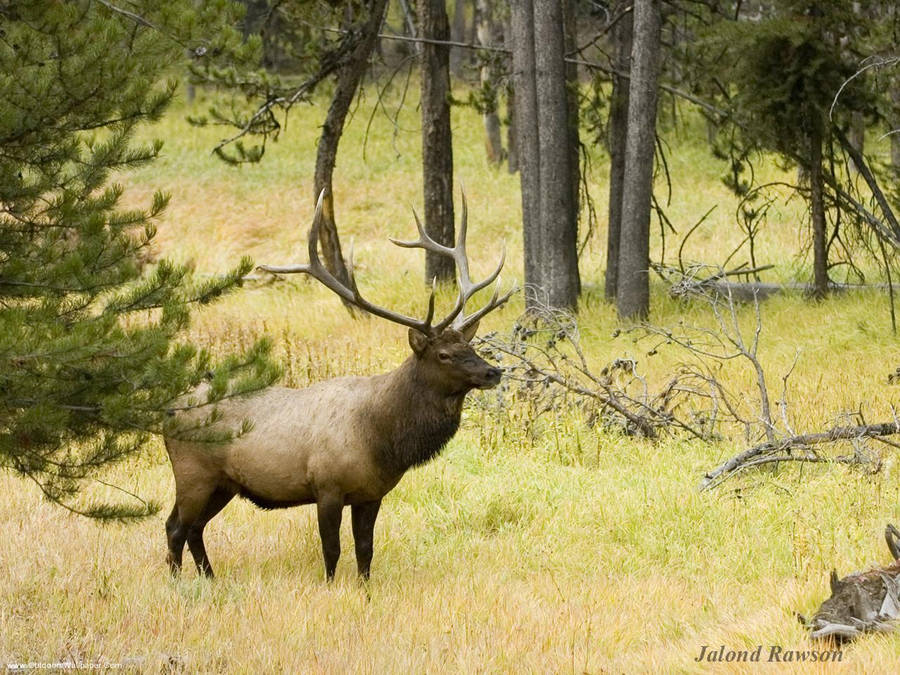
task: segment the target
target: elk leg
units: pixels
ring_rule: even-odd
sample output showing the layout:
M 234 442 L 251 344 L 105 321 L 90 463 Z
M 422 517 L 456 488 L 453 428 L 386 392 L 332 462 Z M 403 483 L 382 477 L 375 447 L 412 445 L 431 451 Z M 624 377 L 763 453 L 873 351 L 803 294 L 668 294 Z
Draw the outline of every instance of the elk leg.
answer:
M 366 581 L 370 575 L 370 567 L 373 554 L 373 543 L 374 527 L 381 503 L 381 500 L 353 505 L 351 509 L 352 513 L 352 526 L 355 545 L 358 573 Z
M 187 530 L 187 543 L 193 557 L 199 573 L 211 578 L 214 576 L 205 548 L 203 540 L 203 532 L 206 524 L 230 502 L 235 494 L 225 489 L 220 487 L 213 492 L 200 516 Z
M 178 514 L 178 507 L 177 502 L 166 522 L 166 532 L 169 551 L 168 550 L 167 561 L 171 572 L 174 576 L 180 571 L 182 564 L 182 559 L 183 551 L 187 535 L 187 528 L 182 527 Z
M 318 523 L 325 565 L 326 578 L 329 582 L 333 579 L 340 554 L 340 526 L 342 517 L 343 501 L 342 497 L 328 495 L 320 498 L 317 504 Z

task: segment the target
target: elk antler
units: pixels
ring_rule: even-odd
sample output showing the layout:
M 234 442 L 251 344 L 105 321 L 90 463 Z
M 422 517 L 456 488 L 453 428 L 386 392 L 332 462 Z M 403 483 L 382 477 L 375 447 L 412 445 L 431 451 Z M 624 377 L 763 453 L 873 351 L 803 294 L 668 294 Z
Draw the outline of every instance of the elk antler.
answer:
M 502 296 L 499 295 L 500 287 L 499 274 L 505 261 L 505 248 L 495 271 L 481 282 L 473 283 L 470 278 L 466 251 L 467 211 L 465 192 L 462 193 L 462 213 L 458 239 L 453 248 L 439 244 L 427 235 L 416 213 L 414 215 L 420 238 L 414 241 L 400 241 L 391 239 L 392 243 L 405 248 L 423 248 L 452 258 L 457 266 L 459 291 L 455 306 L 445 318 L 433 325 L 436 283 L 433 278 L 426 316 L 424 320 L 412 318 L 373 304 L 362 297 L 355 283 L 352 246 L 348 256 L 349 287 L 337 280 L 321 263 L 318 253 L 318 240 L 325 190 L 323 189 L 319 195 L 311 229 L 308 238 L 309 263 L 285 266 L 258 265 L 258 269 L 274 273 L 308 273 L 347 302 L 381 318 L 415 329 L 427 335 L 436 335 L 452 324 L 453 328 L 460 331 L 471 326 L 490 312 L 506 303 L 516 290 L 515 286 Z M 496 280 L 497 284 L 490 302 L 471 315 L 465 316 L 463 312 L 465 304 L 475 294 Z
M 505 261 L 505 246 L 502 252 L 497 266 L 493 272 L 481 282 L 473 283 L 470 277 L 466 247 L 467 225 L 467 203 L 464 190 L 461 190 L 462 202 L 462 211 L 458 236 L 455 246 L 451 248 L 434 241 L 426 232 L 415 210 L 413 212 L 420 238 L 413 241 L 401 241 L 390 239 L 394 244 L 406 248 L 421 248 L 435 252 L 453 259 L 456 266 L 459 292 L 455 306 L 448 315 L 435 326 L 436 332 L 440 332 L 451 324 L 454 329 L 461 331 L 477 322 L 487 314 L 507 302 L 517 288 L 514 286 L 500 298 L 499 294 L 501 281 L 499 275 Z M 465 316 L 463 312 L 466 302 L 479 291 L 497 280 L 493 296 L 487 304 L 471 315 Z
M 891 524 L 886 525 L 885 535 L 886 541 L 890 552 L 895 561 L 900 561 L 900 531 L 894 526 Z

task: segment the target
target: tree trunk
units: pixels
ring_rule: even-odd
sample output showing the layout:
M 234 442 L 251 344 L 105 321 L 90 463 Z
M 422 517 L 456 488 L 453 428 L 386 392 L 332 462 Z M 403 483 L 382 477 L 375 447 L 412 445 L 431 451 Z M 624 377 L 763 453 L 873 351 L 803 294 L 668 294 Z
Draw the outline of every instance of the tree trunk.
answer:
M 507 168 L 509 173 L 516 173 L 519 169 L 519 156 L 517 147 L 516 110 L 515 88 L 511 85 L 507 87 L 507 115 L 508 119 L 507 138 Z
M 450 120 L 449 46 L 425 43 L 422 48 L 422 83 L 423 163 L 425 230 L 435 241 L 448 246 L 454 246 L 453 174 L 452 138 Z M 419 7 L 421 34 L 425 39 L 449 41 L 450 31 L 444 0 L 420 0 Z M 455 274 L 454 263 L 450 258 L 426 250 L 425 280 L 429 284 L 435 277 L 440 281 L 453 281 Z
M 580 183 L 581 179 L 580 164 L 580 153 L 581 149 L 579 129 L 579 116 L 580 110 L 578 72 L 578 65 L 571 62 L 566 62 L 566 89 L 568 109 L 568 125 L 572 199 L 572 217 L 575 228 L 575 243 L 577 251 L 577 229 L 580 218 Z M 578 44 L 577 0 L 563 0 L 563 8 L 564 44 L 563 57 L 576 52 Z M 576 295 L 580 294 L 580 277 L 577 282 L 578 289 Z
M 809 156 L 810 209 L 812 222 L 813 250 L 813 295 L 817 298 L 824 298 L 828 292 L 827 236 L 824 197 L 824 185 L 822 161 L 822 147 L 823 141 L 822 124 L 820 120 L 815 120 L 809 135 L 810 150 Z
M 518 133 L 516 127 L 516 103 L 515 88 L 512 75 L 507 80 L 506 92 L 507 114 L 508 125 L 507 128 L 507 167 L 509 173 L 516 173 L 519 169 L 519 160 L 517 146 L 517 139 Z M 503 27 L 503 45 L 509 49 L 513 40 L 513 35 L 511 18 L 507 17 Z
M 617 297 L 618 273 L 626 142 L 628 118 L 628 102 L 629 78 L 632 38 L 633 12 L 629 11 L 619 21 L 615 27 L 613 37 L 615 53 L 613 66 L 615 71 L 624 75 L 613 74 L 608 127 L 608 142 L 610 161 L 607 261 L 605 280 L 605 298 L 612 303 Z M 612 15 L 617 15 L 630 4 L 630 0 L 619 0 Z
M 865 131 L 865 121 L 862 113 L 858 111 L 854 111 L 851 117 L 851 121 L 849 129 L 849 139 L 854 148 L 861 154 L 864 152 Z M 858 168 L 852 158 L 849 162 L 850 171 L 854 173 L 858 173 Z
M 891 143 L 891 164 L 894 171 L 900 175 L 900 78 L 894 77 L 890 86 L 890 92 L 893 105 L 893 113 L 891 117 L 891 123 L 892 130 L 897 132 L 890 135 Z
M 403 16 L 403 22 L 408 35 L 408 36 L 413 38 L 418 37 L 414 17 L 407 0 L 399 0 L 400 9 Z M 413 42 L 413 53 L 419 54 L 421 50 L 419 42 Z
M 628 113 L 628 128 L 626 142 L 617 291 L 617 308 L 621 319 L 645 319 L 649 314 L 649 229 L 652 195 L 660 52 L 661 24 L 660 0 L 634 0 L 633 38 Z
M 481 102 L 484 107 L 482 115 L 486 136 L 485 143 L 488 162 L 492 165 L 498 165 L 503 160 L 503 151 L 501 135 L 501 126 L 498 111 L 498 89 L 499 75 L 494 55 L 485 53 L 480 56 L 482 63 L 480 71 L 482 94 Z M 477 8 L 476 15 L 478 43 L 482 45 L 499 45 L 501 41 L 493 15 L 492 4 L 489 0 L 477 0 Z
M 454 9 L 453 20 L 451 30 L 451 40 L 455 42 L 462 42 L 465 40 L 466 28 L 466 15 L 465 10 L 466 4 L 466 0 L 454 0 Z M 462 49 L 456 49 L 451 51 L 450 56 L 450 68 L 453 75 L 457 77 L 461 76 L 463 66 L 467 56 L 466 51 Z
M 540 241 L 540 175 L 538 133 L 538 110 L 535 69 L 535 50 L 532 0 L 511 0 L 510 36 L 512 49 L 513 85 L 515 93 L 514 114 L 514 125 L 516 132 L 516 147 L 520 177 L 522 207 L 526 306 L 532 308 L 541 301 L 543 285 L 539 261 Z
M 564 15 L 561 0 L 542 0 L 533 4 L 536 89 L 538 106 L 539 182 L 541 196 L 538 226 L 542 229 L 539 263 L 542 268 L 541 277 L 549 306 L 556 308 L 575 309 L 580 289 L 580 281 L 577 262 L 577 209 L 576 205 L 577 183 L 573 186 L 571 116 L 570 112 L 565 54 Z
M 246 41 L 249 36 L 253 34 L 261 33 L 270 10 L 267 0 L 241 0 L 241 3 L 247 8 L 241 26 L 242 40 Z
M 517 148 L 519 153 L 523 210 L 523 235 L 525 247 L 525 271 L 526 307 L 533 308 L 545 304 L 552 307 L 573 309 L 576 305 L 580 287 L 577 261 L 577 221 L 572 182 L 570 117 L 564 54 L 564 17 L 561 0 L 517 0 L 511 4 L 513 75 L 516 97 Z
M 347 114 L 358 89 L 360 81 L 368 66 L 368 60 L 374 48 L 385 11 L 387 0 L 372 0 L 369 17 L 363 27 L 363 34 L 350 56 L 346 66 L 338 71 L 337 80 L 331 103 L 323 125 L 318 144 L 314 180 L 314 201 L 324 188 L 326 195 L 323 211 L 323 217 L 320 233 L 320 240 L 325 266 L 344 285 L 351 286 L 352 282 L 343 258 L 334 213 L 332 193 L 332 180 L 336 162 L 338 148 Z

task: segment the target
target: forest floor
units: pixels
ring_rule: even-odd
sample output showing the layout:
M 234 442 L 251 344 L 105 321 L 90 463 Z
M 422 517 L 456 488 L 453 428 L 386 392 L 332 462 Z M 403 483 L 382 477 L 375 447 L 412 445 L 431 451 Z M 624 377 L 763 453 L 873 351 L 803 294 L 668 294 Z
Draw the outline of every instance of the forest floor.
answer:
M 80 661 L 189 672 L 744 672 L 766 665 L 782 672 L 897 672 L 900 636 L 867 636 L 844 648 L 838 664 L 766 662 L 769 657 L 824 648 L 811 642 L 795 614 L 811 615 L 827 595 L 831 568 L 843 575 L 888 559 L 881 533 L 887 522 L 900 522 L 900 472 L 895 449 L 883 445 L 878 473 L 836 464 L 789 464 L 743 473 L 711 491 L 697 491 L 704 472 L 753 443 L 737 436 L 709 443 L 672 435 L 653 443 L 585 424 L 581 411 L 561 409 L 531 421 L 513 406 L 498 414 L 488 406 L 490 394 L 475 394 L 469 400 L 461 430 L 438 459 L 408 474 L 385 500 L 376 529 L 373 580 L 364 588 L 356 579 L 348 517 L 342 533 L 344 551 L 334 585 L 325 583 L 313 508 L 266 512 L 237 499 L 207 528 L 207 548 L 218 576 L 213 582 L 198 578 L 192 568 L 173 581 L 166 567 L 163 522 L 175 490 L 163 445 L 112 474 L 119 486 L 165 504 L 164 514 L 133 525 L 99 525 L 45 503 L 31 484 L 7 475 L 0 477 L 0 663 Z M 258 263 L 305 262 L 305 236 L 312 217 L 315 146 L 325 102 L 294 111 L 285 132 L 259 165 L 231 168 L 210 154 L 223 129 L 190 127 L 181 104 L 146 135 L 166 140 L 161 160 L 123 177 L 128 203 L 145 205 L 156 188 L 172 193 L 172 204 L 159 222 L 158 254 L 195 262 L 198 272 L 218 273 L 248 254 Z M 886 379 L 900 365 L 885 293 L 845 293 L 817 303 L 792 293 L 762 303 L 759 360 L 769 376 L 772 401 L 782 400 L 782 378 L 789 372 L 786 412 L 796 432 L 823 430 L 861 413 L 868 422 L 891 421 L 900 390 Z M 426 299 L 420 254 L 392 246 L 386 238 L 413 235 L 412 206 L 421 204 L 419 118 L 409 103 L 394 121 L 379 108 L 365 133 L 377 96 L 370 90 L 361 103 L 342 142 L 335 184 L 336 217 L 343 240 L 354 240 L 359 282 L 370 299 L 403 312 L 422 312 Z M 377 320 L 353 320 L 328 290 L 295 276 L 269 285 L 251 285 L 198 312 L 187 339 L 222 354 L 268 334 L 285 369 L 284 382 L 295 387 L 341 374 L 371 374 L 395 368 L 407 356 L 405 329 Z M 737 203 L 720 180 L 727 166 L 710 155 L 699 120 L 667 122 L 666 141 L 672 193 L 665 210 L 678 232 L 667 236 L 665 259 L 674 263 L 680 237 L 712 207 L 717 208 L 684 246 L 683 258 L 719 265 L 744 237 L 734 222 Z M 485 165 L 481 122 L 471 108 L 454 110 L 455 180 L 465 186 L 469 205 L 469 249 L 475 274 L 490 270 L 504 241 L 509 249 L 505 279 L 522 278 L 518 177 Z M 597 368 L 618 357 L 634 358 L 650 384 L 665 382 L 685 355 L 620 333 L 614 309 L 603 301 L 607 160 L 588 137 L 593 164 L 589 181 L 599 219 L 580 260 L 585 290 L 577 318 L 588 362 Z M 800 253 L 808 236 L 801 202 L 777 200 L 756 243 L 756 263 L 775 265 L 766 281 L 806 281 L 810 264 Z M 660 327 L 714 322 L 704 302 L 675 302 L 654 278 L 651 321 Z M 739 399 L 756 400 L 755 375 L 743 364 L 724 367 L 720 378 Z M 760 644 L 763 664 L 712 664 L 697 660 L 704 650 L 755 650 Z M 520 297 L 486 321 L 482 331 L 508 329 L 523 308 Z M 772 163 L 762 163 L 760 180 L 790 176 Z M 752 326 L 755 312 L 750 304 L 739 309 L 740 321 Z M 661 241 L 654 221 L 654 260 L 661 257 Z M 747 261 L 746 247 L 729 264 Z

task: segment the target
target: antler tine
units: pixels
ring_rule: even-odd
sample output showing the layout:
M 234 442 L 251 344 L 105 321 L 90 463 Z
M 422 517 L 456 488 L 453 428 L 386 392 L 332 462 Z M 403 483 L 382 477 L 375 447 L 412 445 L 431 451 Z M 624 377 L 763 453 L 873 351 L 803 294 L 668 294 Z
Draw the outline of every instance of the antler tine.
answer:
M 322 263 L 318 254 L 318 240 L 322 217 L 325 189 L 319 193 L 312 225 L 308 237 L 308 247 L 309 263 L 285 266 L 258 265 L 258 269 L 274 273 L 304 273 L 310 275 L 347 302 L 369 313 L 427 334 L 434 332 L 430 323 L 433 319 L 435 299 L 435 288 L 433 283 L 427 314 L 424 321 L 403 315 L 373 304 L 361 296 L 355 284 L 353 261 L 353 247 L 351 243 L 348 260 L 348 274 L 352 288 L 349 288 L 335 278 Z
M 464 272 L 459 268 L 459 293 L 453 309 L 435 328 L 439 331 L 452 324 L 454 327 L 470 323 L 464 313 L 465 304 L 478 292 L 491 284 L 498 279 L 505 262 L 506 249 L 504 245 L 498 264 L 492 273 L 482 281 L 473 284 L 469 277 L 467 264 Z M 483 316 L 488 312 L 485 312 L 479 316 Z
M 501 285 L 501 280 L 499 276 L 491 299 L 488 303 L 471 315 L 466 316 L 459 314 L 453 324 L 453 328 L 461 332 L 478 321 L 489 313 L 505 304 L 519 289 L 515 283 L 503 296 L 499 296 Z
M 399 240 L 392 238 L 388 238 L 392 243 L 403 248 L 421 248 L 435 252 L 456 259 L 455 248 L 448 247 L 437 242 L 428 235 L 414 208 L 413 213 L 419 236 L 418 240 Z
M 432 282 L 427 312 L 425 320 L 425 324 L 430 327 L 434 316 L 435 300 L 437 281 L 436 277 L 432 277 Z

